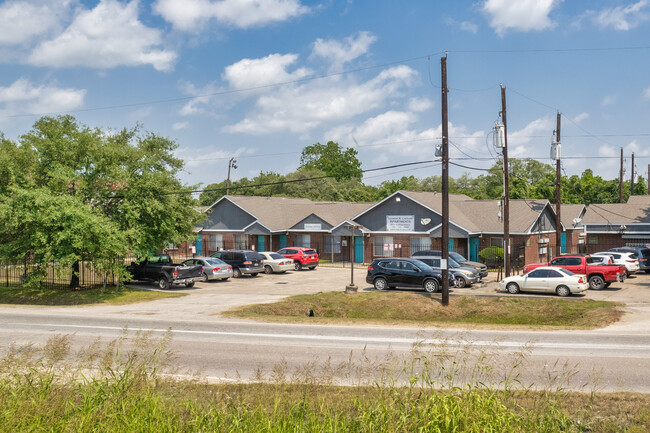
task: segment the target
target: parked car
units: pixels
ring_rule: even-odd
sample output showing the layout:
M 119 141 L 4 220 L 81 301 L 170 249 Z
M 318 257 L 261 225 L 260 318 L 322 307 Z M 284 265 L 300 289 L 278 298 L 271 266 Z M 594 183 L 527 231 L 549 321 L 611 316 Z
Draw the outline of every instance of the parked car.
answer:
M 475 267 L 470 267 L 462 266 L 450 257 L 448 261 L 448 266 L 449 272 L 453 274 L 454 278 L 454 286 L 460 288 L 469 287 L 473 284 L 480 282 L 481 278 L 478 273 Z M 413 256 L 411 257 L 423 262 L 434 269 L 441 270 L 441 257 L 429 256 Z
M 232 266 L 217 258 L 213 257 L 196 257 L 191 259 L 186 260 L 181 264 L 192 265 L 201 265 L 204 279 L 205 281 L 212 280 L 222 280 L 224 281 L 233 276 L 233 270 Z
M 585 275 L 578 275 L 563 268 L 546 266 L 535 269 L 523 275 L 512 276 L 505 278 L 499 282 L 500 289 L 507 290 L 510 294 L 516 294 L 522 291 L 533 291 L 551 293 L 555 293 L 559 296 L 564 297 L 585 291 L 590 287 Z
M 626 274 L 628 277 L 633 274 L 639 271 L 639 261 L 636 256 L 635 252 L 624 252 L 608 251 L 606 252 L 595 253 L 596 255 L 605 254 L 609 255 L 613 257 L 613 263 L 625 266 L 626 270 Z M 592 256 L 595 254 L 591 254 Z
M 293 260 L 295 270 L 298 271 L 305 267 L 311 270 L 316 268 L 319 263 L 319 257 L 317 253 L 313 248 L 301 247 L 285 247 L 276 252 L 285 257 Z
M 486 277 L 488 275 L 487 266 L 484 264 L 477 262 L 473 262 L 466 259 L 461 255 L 455 252 L 451 251 L 449 253 L 449 257 L 456 261 L 460 266 L 469 267 L 475 268 L 480 278 Z M 424 250 L 413 253 L 412 258 L 429 257 L 431 256 L 436 257 L 441 257 L 442 255 L 441 250 Z
M 258 252 L 250 250 L 222 250 L 211 255 L 211 257 L 215 257 L 223 261 L 232 266 L 233 272 L 233 277 L 238 278 L 245 275 L 255 276 L 264 271 L 263 262 L 263 258 Z
M 381 258 L 375 260 L 369 265 L 366 277 L 366 282 L 373 285 L 377 290 L 384 290 L 389 288 L 404 287 L 420 287 L 431 294 L 440 291 L 442 284 L 442 271 L 433 269 L 419 260 L 404 258 Z M 449 274 L 449 284 L 454 285 L 453 275 Z
M 614 260 L 612 256 L 609 254 L 592 254 L 591 256 L 592 260 L 592 264 L 613 264 Z
M 264 267 L 265 273 L 269 274 L 274 273 L 283 273 L 289 270 L 294 270 L 294 265 L 293 260 L 285 257 L 275 252 L 260 252 L 259 254 L 263 256 L 264 260 Z
M 522 272 L 527 273 L 533 270 L 541 267 L 550 266 L 561 267 L 577 274 L 586 275 L 588 281 L 591 289 L 596 290 L 602 289 L 608 287 L 611 283 L 617 281 L 624 282 L 626 274 L 626 267 L 614 264 L 608 265 L 594 264 L 591 256 L 578 254 L 579 255 L 564 255 L 554 258 L 549 263 L 531 264 L 525 265 Z
M 166 254 L 147 258 L 139 262 L 133 262 L 127 267 L 127 271 L 131 274 L 134 280 L 141 280 L 154 281 L 160 289 L 169 289 L 172 284 L 183 284 L 188 288 L 194 286 L 195 282 L 203 280 L 202 271 L 202 267 L 197 265 L 174 264 L 170 256 Z
M 650 273 L 650 248 L 640 247 L 615 247 L 617 248 L 612 248 L 608 251 L 627 252 L 635 252 L 636 256 L 639 261 L 639 265 L 640 271 L 644 271 L 646 273 Z

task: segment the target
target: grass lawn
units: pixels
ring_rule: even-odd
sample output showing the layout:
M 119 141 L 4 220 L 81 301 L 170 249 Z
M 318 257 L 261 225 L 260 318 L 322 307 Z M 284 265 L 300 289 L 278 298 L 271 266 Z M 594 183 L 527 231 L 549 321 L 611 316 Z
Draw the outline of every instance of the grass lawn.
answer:
M 276 303 L 244 306 L 222 313 L 227 316 L 272 321 L 307 322 L 396 323 L 424 325 L 460 324 L 489 325 L 505 325 L 588 329 L 602 327 L 617 321 L 624 313 L 618 309 L 619 303 L 589 300 L 569 300 L 553 298 L 545 299 L 530 299 L 510 297 L 486 298 L 469 296 L 451 297 L 449 307 L 443 307 L 438 300 L 422 294 L 372 291 L 350 295 L 340 292 L 331 292 L 293 296 Z M 308 311 L 313 310 L 314 316 L 309 318 Z
M 166 298 L 171 298 L 185 296 L 185 293 L 166 292 L 142 290 L 129 287 L 121 287 L 117 293 L 113 287 L 109 287 L 102 293 L 101 288 L 80 290 L 58 289 L 49 289 L 29 288 L 18 286 L 3 287 L 0 290 L 0 304 L 29 305 L 54 306 L 76 305 L 107 304 L 119 305 L 150 301 Z

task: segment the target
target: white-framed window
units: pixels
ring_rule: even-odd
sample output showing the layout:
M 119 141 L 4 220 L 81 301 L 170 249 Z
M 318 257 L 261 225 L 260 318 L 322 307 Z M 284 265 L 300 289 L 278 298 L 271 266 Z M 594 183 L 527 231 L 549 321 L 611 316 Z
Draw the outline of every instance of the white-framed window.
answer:
M 295 236 L 295 246 L 299 247 L 303 247 L 310 248 L 311 246 L 311 238 L 310 234 L 300 234 Z
M 324 253 L 332 253 L 339 254 L 341 251 L 341 236 L 333 236 L 325 235 L 324 238 Z
M 387 257 L 392 257 L 394 249 L 393 242 L 393 236 L 379 236 L 374 238 L 374 256 Z
M 490 240 L 490 246 L 494 247 L 498 247 L 503 248 L 504 246 L 504 241 L 502 237 L 491 237 Z
M 248 236 L 245 234 L 234 234 L 234 244 L 233 248 L 236 249 L 248 249 Z
M 431 237 L 410 237 L 410 255 L 414 254 L 413 253 L 425 250 L 431 250 Z
M 211 251 L 219 251 L 223 249 L 224 249 L 223 239 L 223 235 L 221 234 L 211 234 L 209 240 L 209 244 L 208 249 Z

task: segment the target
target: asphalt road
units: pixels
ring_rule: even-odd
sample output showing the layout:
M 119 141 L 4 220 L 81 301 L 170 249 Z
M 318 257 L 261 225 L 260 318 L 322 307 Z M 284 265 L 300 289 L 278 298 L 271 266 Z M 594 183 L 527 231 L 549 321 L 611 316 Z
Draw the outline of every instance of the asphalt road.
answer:
M 424 329 L 390 326 L 352 326 L 272 324 L 222 318 L 218 312 L 236 305 L 258 302 L 271 302 L 291 294 L 343 289 L 350 279 L 350 270 L 320 268 L 315 271 L 198 284 L 194 289 L 178 288 L 191 296 L 123 306 L 45 307 L 0 307 L 0 345 L 31 343 L 43 344 L 53 335 L 72 335 L 75 349 L 89 344 L 98 338 L 105 342 L 118 337 L 124 328 L 151 331 L 154 336 L 162 336 L 169 328 L 173 334 L 171 346 L 176 355 L 176 364 L 185 372 L 199 372 L 209 381 L 245 381 L 260 378 L 284 377 L 348 384 L 371 383 L 386 377 L 402 381 L 426 368 L 443 383 L 449 382 L 443 376 L 455 369 L 454 377 L 460 384 L 471 379 L 500 383 L 507 377 L 516 378 L 522 386 L 583 390 L 650 392 L 650 276 L 643 275 L 607 292 L 590 292 L 585 296 L 627 301 L 629 314 L 619 323 L 603 329 L 588 331 L 571 331 Z M 464 293 L 488 295 L 494 292 L 494 283 Z M 369 289 L 363 281 L 364 271 L 355 269 L 359 290 Z

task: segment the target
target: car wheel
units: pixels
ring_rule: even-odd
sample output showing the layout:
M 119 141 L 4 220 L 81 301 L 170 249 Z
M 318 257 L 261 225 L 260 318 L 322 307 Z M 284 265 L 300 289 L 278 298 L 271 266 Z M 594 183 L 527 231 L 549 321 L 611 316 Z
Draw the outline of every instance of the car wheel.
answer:
M 387 281 L 383 278 L 378 278 L 374 280 L 374 288 L 377 290 L 385 290 L 388 286 Z
M 465 279 L 460 276 L 456 276 L 458 277 L 455 277 L 455 287 L 459 288 L 463 288 L 466 287 L 466 283 Z
M 561 297 L 566 297 L 570 295 L 571 294 L 570 289 L 566 286 L 561 285 L 563 286 L 557 286 L 556 291 L 557 295 Z
M 604 280 L 601 276 L 595 275 L 589 278 L 589 288 L 593 290 L 599 290 L 604 288 L 605 286 L 605 282 Z
M 429 293 L 434 293 L 438 292 L 440 286 L 437 280 L 433 279 L 426 279 L 423 285 L 424 290 Z
M 185 283 L 185 287 L 190 288 L 194 286 L 195 284 L 195 282 L 187 282 L 189 283 Z
M 168 280 L 164 277 L 160 277 L 158 281 L 158 287 L 163 290 L 166 290 L 170 288 L 170 284 Z
M 302 264 L 299 262 L 295 262 L 294 264 L 294 268 L 296 271 L 300 271 L 302 268 Z
M 238 278 L 242 277 L 242 273 L 239 268 L 234 268 L 233 271 L 233 276 L 234 278 Z
M 265 273 L 267 274 L 271 274 L 273 273 L 273 269 L 269 265 L 265 265 L 264 270 Z
M 517 294 L 520 292 L 520 288 L 517 283 L 512 282 L 507 284 L 506 289 L 510 294 Z

